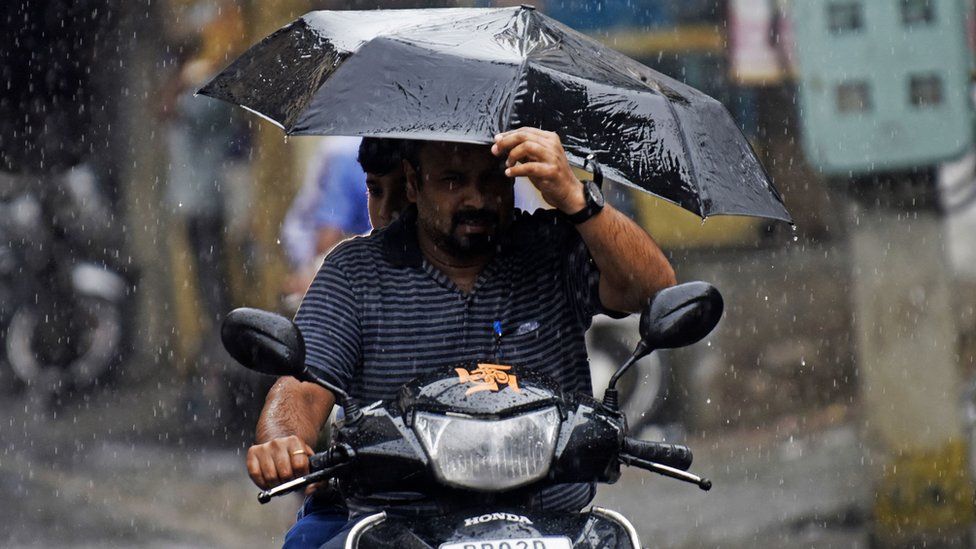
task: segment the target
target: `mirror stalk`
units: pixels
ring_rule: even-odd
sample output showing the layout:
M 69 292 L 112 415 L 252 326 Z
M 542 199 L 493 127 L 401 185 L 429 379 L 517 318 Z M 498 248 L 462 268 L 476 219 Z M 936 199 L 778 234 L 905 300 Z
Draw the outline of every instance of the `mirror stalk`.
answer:
M 648 354 L 653 350 L 645 341 L 641 340 L 638 343 L 633 353 L 623 365 L 614 373 L 609 382 L 604 394 L 603 403 L 608 409 L 615 411 L 619 410 L 618 392 L 615 386 L 618 380 L 634 363 Z
M 347 422 L 354 423 L 361 417 L 362 413 L 357 403 L 346 392 L 331 385 L 313 373 L 306 367 L 297 379 L 314 383 L 326 389 L 334 395 L 338 404 L 342 407 L 346 417 Z

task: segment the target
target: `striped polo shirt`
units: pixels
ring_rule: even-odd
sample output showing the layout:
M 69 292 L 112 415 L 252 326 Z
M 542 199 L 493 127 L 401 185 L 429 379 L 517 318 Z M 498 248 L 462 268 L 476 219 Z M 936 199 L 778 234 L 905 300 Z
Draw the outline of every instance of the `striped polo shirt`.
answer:
M 470 293 L 465 293 L 423 257 L 416 239 L 416 209 L 412 207 L 387 228 L 343 242 L 328 255 L 301 304 L 295 320 L 306 342 L 306 364 L 320 377 L 362 402 L 395 398 L 398 388 L 418 376 L 446 371 L 460 363 L 491 362 L 530 367 L 555 379 L 565 391 L 592 393 L 584 336 L 594 314 L 611 312 L 603 310 L 598 297 L 599 273 L 577 230 L 552 210 L 538 210 L 533 215 L 516 210 L 512 224 L 491 262 L 482 271 Z M 593 487 L 587 483 L 549 487 L 540 494 L 543 509 L 583 508 L 593 496 Z M 500 321 L 503 335 L 499 341 L 492 326 Z

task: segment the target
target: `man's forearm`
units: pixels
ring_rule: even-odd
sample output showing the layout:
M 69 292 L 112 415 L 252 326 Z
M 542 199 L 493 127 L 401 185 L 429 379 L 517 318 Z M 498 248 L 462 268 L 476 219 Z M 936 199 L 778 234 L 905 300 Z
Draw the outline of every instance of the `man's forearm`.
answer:
M 600 299 L 605 308 L 623 312 L 639 312 L 650 297 L 659 290 L 675 284 L 675 272 L 662 251 L 647 233 L 633 221 L 610 205 L 606 205 L 601 212 L 577 227 L 600 273 Z
M 310 446 L 314 447 L 320 429 L 327 419 L 334 404 L 334 397 L 331 392 L 314 384 L 301 382 L 291 377 L 282 377 L 274 385 L 269 393 L 257 425 L 256 441 L 259 445 L 280 437 L 297 436 Z

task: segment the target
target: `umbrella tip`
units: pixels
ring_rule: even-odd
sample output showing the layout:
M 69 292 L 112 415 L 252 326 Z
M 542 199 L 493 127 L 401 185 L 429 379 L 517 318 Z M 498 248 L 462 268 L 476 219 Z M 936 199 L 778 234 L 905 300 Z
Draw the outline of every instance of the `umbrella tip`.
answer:
M 536 9 L 534 5 L 530 4 L 522 4 L 519 6 L 523 9 L 528 10 L 534 10 Z

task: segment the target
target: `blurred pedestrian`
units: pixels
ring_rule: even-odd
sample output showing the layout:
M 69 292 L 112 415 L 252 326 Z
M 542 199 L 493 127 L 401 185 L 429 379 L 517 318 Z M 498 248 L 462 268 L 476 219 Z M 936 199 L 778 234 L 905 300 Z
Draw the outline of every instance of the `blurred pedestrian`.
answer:
M 164 134 L 169 163 L 164 196 L 176 252 L 186 248 L 189 266 L 177 258 L 174 264 L 174 295 L 178 310 L 180 358 L 184 361 L 181 371 L 185 378 L 187 427 L 208 434 L 215 425 L 208 423 L 218 416 L 220 410 L 230 411 L 236 404 L 235 388 L 222 378 L 229 361 L 219 344 L 219 324 L 223 314 L 231 308 L 225 237 L 226 204 L 225 169 L 232 162 L 239 132 L 233 107 L 220 102 L 194 96 L 195 91 L 211 76 L 216 66 L 214 61 L 194 52 L 177 69 L 165 89 L 161 112 L 165 125 Z M 186 314 L 190 311 L 196 312 L 195 317 Z
M 370 229 L 365 188 L 366 175 L 357 162 L 357 155 L 362 138 L 357 137 L 331 137 L 323 140 L 312 161 L 304 182 L 287 213 L 282 227 L 281 238 L 291 271 L 284 284 L 285 294 L 303 294 L 318 268 L 322 256 L 344 239 L 354 235 L 367 233 Z
M 337 244 L 346 238 L 384 227 L 397 217 L 407 203 L 399 140 L 379 138 L 352 138 L 341 137 L 327 139 L 319 149 L 309 174 L 286 216 L 281 236 L 293 271 L 285 282 L 286 308 L 294 309 L 313 279 L 325 255 Z
M 198 58 L 187 62 L 177 75 L 176 92 L 166 131 L 166 139 L 169 161 L 165 200 L 171 215 L 185 233 L 195 264 L 195 273 L 206 324 L 213 324 L 228 307 L 226 272 L 224 262 L 224 194 L 222 170 L 231 153 L 230 144 L 234 142 L 235 127 L 227 122 L 232 116 L 231 107 L 221 102 L 194 97 L 194 92 L 211 75 L 213 67 L 209 61 Z

